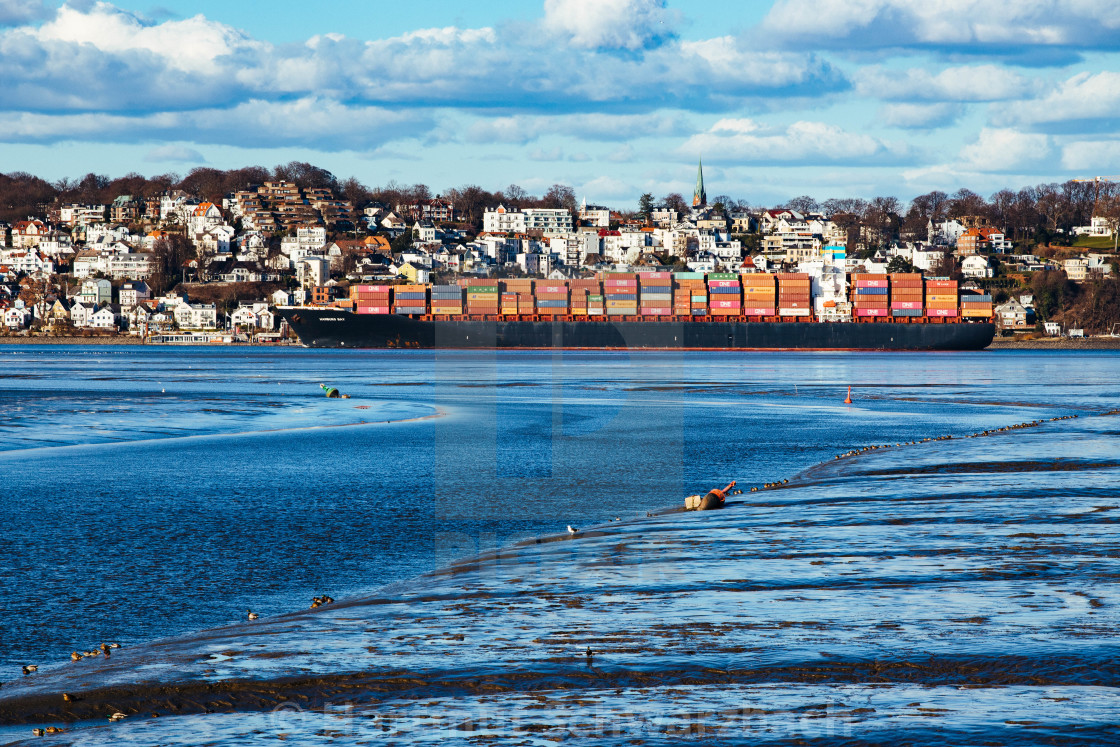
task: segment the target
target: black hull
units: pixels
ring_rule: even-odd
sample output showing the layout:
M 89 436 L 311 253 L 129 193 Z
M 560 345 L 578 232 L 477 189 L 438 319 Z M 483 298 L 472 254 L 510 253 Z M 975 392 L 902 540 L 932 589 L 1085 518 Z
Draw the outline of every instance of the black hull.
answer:
M 805 349 L 872 350 L 982 350 L 990 344 L 996 331 L 992 323 L 865 323 L 674 321 L 429 321 L 396 315 L 360 315 L 338 310 L 307 308 L 287 308 L 278 310 L 304 345 L 311 347 L 488 349 L 493 348 Z

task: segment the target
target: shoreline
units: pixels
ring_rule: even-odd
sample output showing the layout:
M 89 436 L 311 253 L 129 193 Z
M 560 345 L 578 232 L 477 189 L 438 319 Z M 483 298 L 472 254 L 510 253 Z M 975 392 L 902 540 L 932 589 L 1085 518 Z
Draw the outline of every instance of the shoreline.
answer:
M 1002 338 L 996 337 L 987 350 L 1050 350 L 1054 351 L 1065 350 L 1120 350 L 1120 338 L 1102 337 L 1074 338 L 1047 338 L 1027 340 L 1017 340 L 1010 338 Z
M 188 347 L 192 346 L 217 347 L 300 347 L 297 342 L 246 342 L 224 343 L 215 342 L 207 343 L 151 343 L 135 336 L 122 335 L 120 336 L 62 336 L 54 337 L 36 336 L 30 337 L 8 336 L 0 336 L 0 346 L 7 345 L 92 345 L 96 346 L 115 345 L 148 345 L 158 347 Z
M 1120 337 L 1050 338 L 1023 340 L 996 337 L 985 350 L 1120 350 Z M 191 345 L 168 343 L 150 343 L 133 336 L 61 336 L 57 337 L 35 336 L 0 336 L 0 346 L 9 345 L 87 345 L 96 346 L 119 345 L 149 345 L 161 347 L 182 347 Z M 232 343 L 198 343 L 206 347 L 300 347 L 299 342 L 236 342 Z

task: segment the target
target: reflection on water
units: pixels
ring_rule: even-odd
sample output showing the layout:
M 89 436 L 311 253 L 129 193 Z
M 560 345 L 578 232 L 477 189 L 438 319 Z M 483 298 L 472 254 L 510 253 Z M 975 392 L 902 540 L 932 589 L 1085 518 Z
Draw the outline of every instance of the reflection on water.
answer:
M 1115 741 L 1116 524 L 1120 503 L 1116 417 L 1092 414 L 1112 407 L 1117 358 L 1100 356 L 634 355 L 315 356 L 268 362 L 315 386 L 328 368 L 354 396 L 444 408 L 449 417 L 415 423 L 20 452 L 41 480 L 77 474 L 90 479 L 82 505 L 112 514 L 109 531 L 52 526 L 52 542 L 88 560 L 97 542 L 114 546 L 124 589 L 75 587 L 72 576 L 47 574 L 35 561 L 13 561 L 4 572 L 28 588 L 53 583 L 43 606 L 53 614 L 65 603 L 113 623 L 123 595 L 132 611 L 167 605 L 184 630 L 241 618 L 247 605 L 266 613 L 263 620 L 164 643 L 126 646 L 111 658 L 62 663 L 63 641 L 101 637 L 81 621 L 63 635 L 17 621 L 4 640 L 40 638 L 51 665 L 0 690 L 0 719 L 24 722 L 1 735 L 30 736 L 29 724 L 100 713 L 110 704 L 131 714 L 124 723 L 78 731 L 81 743 L 196 744 L 201 734 L 218 743 L 271 740 L 318 745 L 324 738 L 543 744 L 571 738 L 597 744 L 668 743 L 692 737 L 875 743 Z M 779 489 L 743 493 L 725 512 L 645 514 L 727 478 L 755 485 L 812 467 Z M 838 461 L 834 456 L 854 447 L 976 432 L 1027 420 L 1047 420 L 1035 428 L 876 450 Z M 119 483 L 89 478 L 106 459 L 141 486 L 130 499 Z M 305 607 L 311 595 L 348 585 L 352 596 L 320 610 L 280 614 Z M 35 480 L 20 479 L 29 511 L 52 505 Z M 1064 384 L 1051 386 L 1038 377 L 1060 357 L 1067 362 Z M 145 589 L 135 592 L 123 563 L 144 560 Z M 856 407 L 836 405 L 844 380 L 855 382 Z M 437 570 L 443 558 L 481 551 L 484 555 Z M 159 634 L 151 623 L 132 628 L 138 640 Z M 82 692 L 84 700 L 63 706 L 58 692 Z M 20 619 L 43 620 L 42 610 L 24 606 Z M 561 532 L 568 522 L 584 530 L 572 539 Z M 393 584 L 370 596 L 371 580 Z M 156 698 L 146 686 L 171 686 Z

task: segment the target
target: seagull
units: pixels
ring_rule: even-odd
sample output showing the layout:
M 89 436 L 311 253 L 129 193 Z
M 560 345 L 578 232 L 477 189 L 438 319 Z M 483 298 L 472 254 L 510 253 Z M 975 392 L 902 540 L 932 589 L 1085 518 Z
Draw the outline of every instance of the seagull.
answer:
M 577 533 L 577 529 L 573 528 L 570 524 L 568 525 L 567 526 L 567 530 L 569 534 L 570 535 L 574 535 Z
M 109 716 L 109 720 L 112 722 L 123 720 L 127 716 L 122 712 L 115 712 Z
M 121 645 L 118 643 L 109 643 L 108 645 L 110 649 L 116 649 L 121 648 Z
M 259 614 L 247 609 L 247 617 L 250 621 L 259 619 Z

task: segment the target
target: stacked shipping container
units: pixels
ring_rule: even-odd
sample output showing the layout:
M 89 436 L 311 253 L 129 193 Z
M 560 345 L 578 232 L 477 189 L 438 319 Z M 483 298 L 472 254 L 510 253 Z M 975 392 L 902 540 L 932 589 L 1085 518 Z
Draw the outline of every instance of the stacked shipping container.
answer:
M 350 287 L 350 296 L 355 313 L 364 314 L 388 314 L 391 310 L 391 286 L 383 285 L 356 284 Z
M 602 316 L 601 286 L 598 280 L 592 278 L 588 279 L 578 279 L 570 281 L 569 285 L 571 294 L 571 311 L 573 315 L 584 316 L 593 313 Z M 600 300 L 595 306 L 599 311 L 595 312 L 591 311 L 592 306 L 591 299 L 596 297 Z
M 397 314 L 414 314 L 423 315 L 428 313 L 427 285 L 398 285 L 393 287 L 393 312 Z
M 645 272 L 639 273 L 640 289 L 640 312 L 642 316 L 668 316 L 672 314 L 672 275 L 668 272 Z
M 498 315 L 500 308 L 500 291 L 497 281 L 490 280 L 478 281 L 471 280 L 466 289 L 467 315 Z
M 654 317 L 685 316 L 812 317 L 811 278 L 801 273 L 712 274 L 651 272 L 646 273 L 608 273 L 600 280 L 593 278 L 564 281 L 535 281 L 531 279 L 490 280 L 484 279 L 460 280 L 458 285 L 381 285 L 355 284 L 349 288 L 349 298 L 334 303 L 341 308 L 351 307 L 359 314 L 459 315 L 632 316 Z M 960 295 L 957 281 L 942 279 L 924 281 L 919 273 L 852 274 L 853 313 L 859 319 L 881 318 L 960 317 L 989 320 L 993 315 L 992 296 L 978 293 Z
M 744 302 L 743 311 L 744 315 L 770 317 L 775 316 L 777 312 L 777 295 L 775 281 L 775 275 L 768 273 L 755 273 L 741 275 Z
M 856 317 L 889 317 L 889 276 L 885 274 L 855 273 L 852 276 L 854 287 L 854 291 L 852 296 L 853 312 Z
M 923 317 L 924 309 L 923 280 L 920 273 L 895 273 L 890 275 L 890 313 L 892 317 Z
M 463 288 L 455 283 L 451 285 L 431 285 L 431 313 L 442 315 L 461 315 L 463 311 Z
M 778 306 L 777 311 L 779 316 L 804 317 L 810 316 L 812 312 L 811 287 L 811 278 L 807 275 L 799 273 L 777 273 L 778 289 Z
M 926 280 L 925 312 L 927 317 L 935 317 L 950 318 L 958 316 L 958 283 L 954 280 L 942 279 Z
M 552 316 L 557 315 L 567 315 L 569 311 L 569 300 L 568 287 L 565 282 L 553 281 L 545 281 L 546 284 L 538 283 L 536 287 L 535 297 L 536 301 L 536 313 L 540 315 Z
M 707 276 L 707 280 L 709 300 L 709 313 L 713 316 L 739 316 L 742 312 L 742 295 L 739 275 L 731 273 L 712 273 Z
M 605 302 L 605 311 L 608 316 L 637 315 L 638 311 L 638 284 L 636 275 L 632 273 L 610 273 L 605 278 L 603 282 Z
M 674 315 L 683 316 L 702 316 L 707 315 L 707 303 L 708 297 L 703 273 L 684 272 L 674 274 L 673 278 L 676 286 L 674 293 L 673 310 Z
M 985 294 L 962 294 L 960 297 L 960 312 L 962 317 L 971 318 L 991 318 L 993 314 L 992 296 Z

